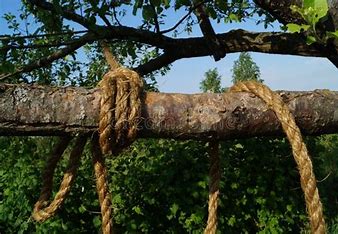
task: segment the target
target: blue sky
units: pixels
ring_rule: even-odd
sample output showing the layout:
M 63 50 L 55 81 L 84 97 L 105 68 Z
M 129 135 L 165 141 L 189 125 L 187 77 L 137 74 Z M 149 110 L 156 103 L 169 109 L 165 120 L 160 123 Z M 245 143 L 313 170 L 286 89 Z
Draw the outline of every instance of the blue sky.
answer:
M 274 55 L 258 53 L 251 53 L 253 59 L 259 67 L 261 72 L 261 77 L 269 87 L 275 90 L 304 90 L 325 89 L 338 90 L 338 69 L 326 59 L 295 56 L 279 55 Z M 235 60 L 238 58 L 238 52 L 233 54 L 229 54 L 219 62 L 215 62 L 212 57 L 192 58 L 184 59 L 174 62 L 169 73 L 162 77 L 158 77 L 158 83 L 161 92 L 195 93 L 199 92 L 199 82 L 203 79 L 205 71 L 216 67 L 222 76 L 222 82 L 223 86 L 231 86 L 231 69 Z M 266 31 L 262 26 L 256 26 L 253 19 L 240 24 L 214 24 L 216 32 L 225 32 L 239 27 L 251 31 Z M 17 14 L 21 3 L 19 0 L 0 0 L 0 16 L 7 12 Z M 166 24 L 163 28 L 170 27 L 180 17 L 172 11 L 167 14 L 168 16 Z M 137 20 L 128 13 L 121 23 L 131 26 L 137 25 Z M 6 28 L 5 21 L 0 18 L 0 34 L 10 33 Z M 197 26 L 191 36 L 201 36 L 200 30 Z M 274 25 L 274 28 L 268 28 L 269 31 L 279 31 L 278 25 Z M 179 36 L 189 36 L 183 34 Z

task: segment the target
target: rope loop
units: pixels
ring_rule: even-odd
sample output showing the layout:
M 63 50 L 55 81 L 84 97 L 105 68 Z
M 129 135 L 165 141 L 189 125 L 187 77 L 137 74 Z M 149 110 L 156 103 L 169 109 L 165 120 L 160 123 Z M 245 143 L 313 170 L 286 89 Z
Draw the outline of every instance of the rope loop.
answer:
M 69 144 L 71 138 L 67 137 L 62 138 L 58 144 L 55 148 L 48 161 L 45 169 L 43 175 L 43 183 L 39 198 L 34 207 L 32 216 L 34 220 L 42 222 L 53 216 L 61 205 L 62 205 L 67 196 L 70 191 L 71 186 L 75 178 L 76 173 L 79 165 L 81 155 L 87 140 L 87 136 L 79 136 L 76 140 L 74 147 L 71 152 L 69 162 L 62 181 L 60 185 L 59 190 L 55 196 L 54 200 L 48 205 L 48 201 L 50 197 L 52 192 L 53 182 L 53 175 L 58 162 L 60 159 L 63 153 Z
M 135 140 L 141 115 L 141 95 L 143 91 L 143 81 L 136 72 L 120 66 L 119 68 L 112 70 L 105 74 L 99 85 L 102 91 L 99 127 L 99 141 L 103 154 L 117 154 L 124 148 L 131 144 Z
M 294 117 L 291 113 L 288 107 L 283 101 L 280 96 L 261 83 L 253 81 L 248 81 L 244 82 L 239 82 L 229 89 L 232 92 L 247 92 L 252 93 L 261 98 L 275 113 L 280 122 L 292 148 L 293 155 L 297 165 L 300 175 L 301 187 L 304 193 L 307 211 L 308 212 L 312 233 L 317 234 L 322 234 L 326 232 L 326 230 L 322 206 L 320 199 L 315 176 L 313 169 L 312 163 L 305 144 L 302 138 L 301 132 L 296 123 Z

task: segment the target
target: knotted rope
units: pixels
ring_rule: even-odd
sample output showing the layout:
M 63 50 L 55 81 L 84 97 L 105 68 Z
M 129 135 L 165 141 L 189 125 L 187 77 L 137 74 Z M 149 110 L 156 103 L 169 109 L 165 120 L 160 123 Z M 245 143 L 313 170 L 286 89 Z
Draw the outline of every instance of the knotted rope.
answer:
M 95 133 L 91 139 L 92 151 L 92 157 L 96 181 L 96 185 L 101 209 L 102 221 L 102 233 L 107 234 L 112 233 L 111 208 L 111 199 L 108 188 L 107 177 L 107 171 L 104 162 L 104 158 L 102 154 L 118 154 L 123 148 L 127 146 L 136 138 L 137 128 L 141 115 L 141 96 L 143 88 L 143 82 L 137 73 L 131 70 L 121 67 L 117 61 L 113 57 L 106 44 L 102 43 L 104 54 L 110 66 L 111 70 L 104 76 L 99 85 L 102 91 L 99 126 L 99 138 Z M 78 137 L 71 152 L 68 168 L 65 173 L 59 189 L 53 201 L 47 206 L 52 190 L 54 170 L 63 153 L 67 147 L 71 139 L 70 137 L 64 137 L 56 147 L 48 161 L 43 176 L 43 184 L 40 196 L 34 207 L 32 217 L 37 221 L 44 221 L 54 215 L 59 207 L 62 205 L 70 190 L 71 185 L 74 180 L 77 169 L 79 165 L 81 155 L 88 137 L 86 134 Z
M 301 186 L 305 196 L 306 206 L 310 222 L 312 234 L 322 234 L 326 232 L 325 224 L 322 207 L 316 183 L 316 179 L 313 170 L 312 163 L 305 144 L 302 138 L 302 136 L 293 116 L 286 105 L 283 101 L 280 96 L 272 91 L 266 86 L 260 83 L 252 81 L 248 81 L 246 82 L 239 82 L 229 89 L 232 92 L 247 92 L 252 93 L 261 98 L 275 113 L 280 122 L 285 133 L 291 145 L 294 158 L 296 162 L 300 175 Z

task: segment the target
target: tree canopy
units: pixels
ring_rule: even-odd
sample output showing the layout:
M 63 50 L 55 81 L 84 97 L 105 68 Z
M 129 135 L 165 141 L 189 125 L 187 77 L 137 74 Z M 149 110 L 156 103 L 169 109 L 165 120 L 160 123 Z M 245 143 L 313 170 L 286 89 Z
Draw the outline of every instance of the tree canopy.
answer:
M 323 0 L 305 1 L 304 6 L 301 0 L 287 1 L 250 1 L 246 0 L 222 1 L 151 0 L 119 1 L 66 1 L 22 0 L 21 14 L 17 16 L 9 13 L 4 16 L 13 32 L 11 35 L 1 35 L 0 40 L 1 65 L 0 70 L 2 80 L 11 78 L 13 82 L 16 81 L 48 83 L 52 82 L 88 85 L 98 80 L 101 74 L 100 68 L 102 64 L 100 50 L 96 42 L 103 39 L 108 40 L 117 55 L 125 65 L 134 68 L 140 75 L 152 75 L 165 72 L 170 64 L 178 59 L 205 56 L 213 56 L 216 61 L 224 57 L 227 53 L 251 51 L 264 53 L 327 57 L 335 66 L 338 66 L 337 45 L 334 38 L 324 40 L 324 35 L 335 35 L 338 23 L 336 10 L 338 6 L 337 1 L 328 1 L 329 5 L 317 4 L 312 6 L 313 2 L 323 3 Z M 242 22 L 254 17 L 258 17 L 257 23 L 268 25 L 277 20 L 295 31 L 294 27 L 287 24 L 300 25 L 308 25 L 311 17 L 321 11 L 322 18 L 312 20 L 314 31 L 304 30 L 294 33 L 290 33 L 282 30 L 278 32 L 250 32 L 242 29 L 238 29 L 216 34 L 212 25 L 234 22 Z M 179 37 L 182 31 L 191 32 L 193 25 L 198 25 L 203 35 L 202 37 Z M 79 59 L 79 48 L 83 48 L 88 60 Z M 314 43 L 309 43 L 309 38 L 314 40 Z M 311 7 L 311 12 L 306 14 L 301 12 L 308 12 Z M 314 33 L 319 36 L 312 38 Z

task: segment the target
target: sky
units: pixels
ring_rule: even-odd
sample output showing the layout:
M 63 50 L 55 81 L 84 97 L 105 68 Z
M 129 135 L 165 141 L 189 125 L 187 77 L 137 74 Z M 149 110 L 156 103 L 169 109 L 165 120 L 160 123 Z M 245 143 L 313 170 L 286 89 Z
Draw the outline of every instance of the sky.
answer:
M 338 69 L 325 58 L 320 58 L 280 55 L 275 55 L 259 53 L 251 53 L 252 58 L 260 68 L 261 76 L 265 84 L 274 90 L 288 90 L 293 91 L 323 89 L 338 90 Z M 156 78 L 161 92 L 182 93 L 196 93 L 200 92 L 199 87 L 201 81 L 204 77 L 204 73 L 210 69 L 217 68 L 219 73 L 222 77 L 222 86 L 227 87 L 231 86 L 232 73 L 231 71 L 234 61 L 239 57 L 238 53 L 227 54 L 225 58 L 216 63 L 211 56 L 206 57 L 183 59 L 174 62 L 169 72 L 164 76 Z M 235 24 L 214 24 L 215 31 L 219 33 L 228 31 L 232 29 L 241 28 L 251 31 L 279 31 L 279 26 L 275 23 L 273 28 L 269 27 L 267 30 L 261 25 L 256 25 L 253 19 L 249 19 L 245 23 Z M 0 0 L 0 17 L 5 13 L 10 12 L 17 15 L 21 4 L 19 0 Z M 174 24 L 183 12 L 174 13 L 173 10 L 167 13 L 166 25 L 162 28 L 168 28 Z M 122 24 L 130 26 L 135 26 L 140 22 L 129 14 L 121 20 Z M 0 34 L 4 34 L 9 33 L 6 26 L 4 19 L 0 18 Z M 192 35 L 181 34 L 180 37 L 195 36 L 201 36 L 202 34 L 197 26 Z

